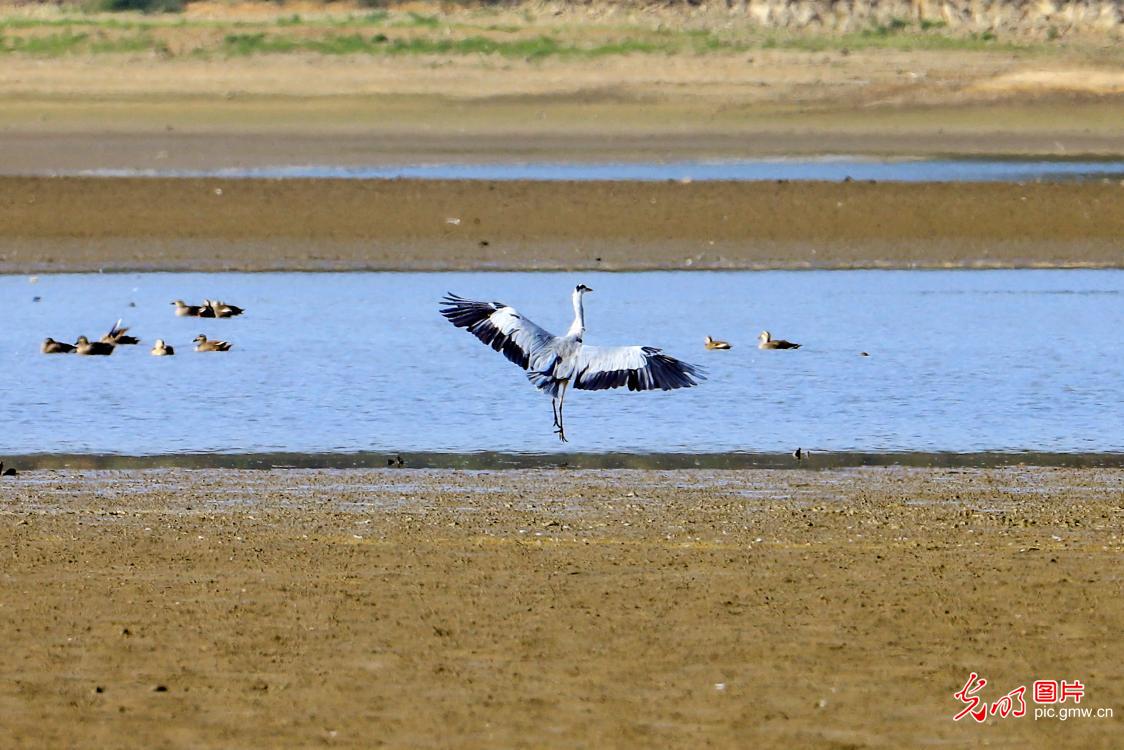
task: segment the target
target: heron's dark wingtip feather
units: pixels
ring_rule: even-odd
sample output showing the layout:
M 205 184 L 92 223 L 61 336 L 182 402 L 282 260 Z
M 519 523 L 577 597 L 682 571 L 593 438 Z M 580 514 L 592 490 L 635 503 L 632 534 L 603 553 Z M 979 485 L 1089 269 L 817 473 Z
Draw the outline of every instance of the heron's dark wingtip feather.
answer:
M 450 292 L 442 302 L 448 306 L 441 309 L 440 313 L 456 327 L 465 329 L 483 343 L 503 354 L 508 360 L 526 370 L 529 366 L 530 356 L 515 341 L 513 337 L 501 330 L 492 322 L 491 315 L 507 306 L 498 302 L 481 302 L 463 299 Z

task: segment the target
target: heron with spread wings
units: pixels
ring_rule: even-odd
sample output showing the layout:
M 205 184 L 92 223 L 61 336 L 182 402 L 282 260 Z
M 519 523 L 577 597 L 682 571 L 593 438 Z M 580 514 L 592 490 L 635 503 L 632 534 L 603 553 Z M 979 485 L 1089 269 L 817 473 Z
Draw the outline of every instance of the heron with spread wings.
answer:
M 583 340 L 585 329 L 582 297 L 593 290 L 580 283 L 573 291 L 574 321 L 565 335 L 556 337 L 503 303 L 472 301 L 450 293 L 442 301 L 441 314 L 459 328 L 463 328 L 525 370 L 532 385 L 551 396 L 555 431 L 561 441 L 566 442 L 562 410 L 567 387 L 583 390 L 601 390 L 627 386 L 630 391 L 669 390 L 694 386 L 706 378 L 702 368 L 670 357 L 657 348 L 646 346 L 599 347 L 584 345 Z

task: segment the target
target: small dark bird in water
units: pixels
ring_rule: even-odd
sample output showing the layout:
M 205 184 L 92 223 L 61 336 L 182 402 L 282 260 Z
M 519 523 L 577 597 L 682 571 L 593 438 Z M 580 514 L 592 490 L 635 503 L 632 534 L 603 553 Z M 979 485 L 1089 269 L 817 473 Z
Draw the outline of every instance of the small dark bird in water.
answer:
M 758 348 L 770 350 L 791 349 L 796 349 L 800 348 L 801 344 L 791 342 L 783 339 L 779 340 L 773 339 L 769 331 L 763 331 L 758 338 Z
M 860 352 L 860 356 L 867 357 L 869 356 L 868 352 L 862 351 L 864 352 Z
M 34 296 L 32 300 L 33 302 L 37 303 L 41 301 L 41 296 Z
M 41 346 L 42 353 L 46 354 L 73 353 L 75 350 L 75 346 L 68 343 L 57 341 L 50 337 L 46 338 Z
M 111 328 L 110 331 L 101 338 L 102 343 L 117 345 L 134 345 L 138 344 L 140 340 L 136 337 L 127 335 L 128 327 L 122 327 L 120 318 Z
M 0 460 L 0 476 L 16 476 L 18 473 L 16 469 L 11 467 L 4 469 L 4 463 Z
M 114 352 L 115 345 L 111 343 L 101 342 L 90 342 L 86 336 L 79 336 L 75 345 L 77 355 L 90 356 L 109 356 Z
M 387 461 L 387 465 L 392 467 L 399 468 L 403 467 L 405 462 L 400 455 L 396 454 L 393 458 L 389 458 Z
M 802 460 L 807 456 L 806 452 L 802 450 L 799 446 L 791 455 L 798 461 Z

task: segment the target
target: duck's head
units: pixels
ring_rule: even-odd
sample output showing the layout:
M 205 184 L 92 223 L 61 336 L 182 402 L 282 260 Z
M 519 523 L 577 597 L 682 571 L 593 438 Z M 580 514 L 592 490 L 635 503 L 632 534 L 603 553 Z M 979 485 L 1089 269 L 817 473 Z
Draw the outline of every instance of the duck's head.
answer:
M 767 342 L 771 340 L 771 333 L 768 331 L 763 331 L 758 335 L 758 340 L 762 342 Z
M 76 344 L 81 345 L 85 345 L 89 344 L 88 338 L 84 335 L 77 337 Z
M 205 335 L 201 334 L 198 334 L 193 340 L 194 343 L 202 343 L 206 341 L 207 340 Z

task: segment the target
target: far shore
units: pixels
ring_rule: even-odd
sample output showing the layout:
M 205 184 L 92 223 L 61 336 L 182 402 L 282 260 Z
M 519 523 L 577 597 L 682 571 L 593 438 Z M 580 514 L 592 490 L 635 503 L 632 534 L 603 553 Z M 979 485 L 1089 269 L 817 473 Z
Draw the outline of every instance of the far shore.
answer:
M 988 183 L 748 182 L 496 182 L 396 180 L 317 180 L 0 177 L 0 273 L 130 271 L 331 271 L 771 269 L 924 268 L 1124 268 L 1124 187 L 1115 181 L 1020 184 Z

